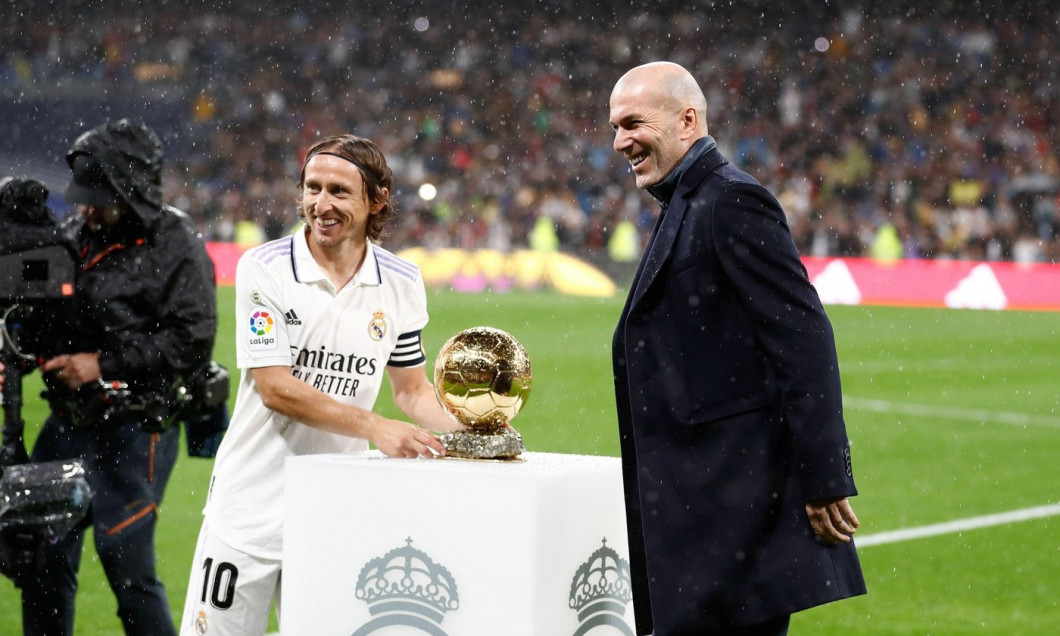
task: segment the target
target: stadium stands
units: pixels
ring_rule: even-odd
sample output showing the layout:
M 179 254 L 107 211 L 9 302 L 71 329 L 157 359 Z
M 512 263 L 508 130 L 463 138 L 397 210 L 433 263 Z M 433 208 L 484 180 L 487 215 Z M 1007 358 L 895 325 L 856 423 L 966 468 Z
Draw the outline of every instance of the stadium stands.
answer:
M 175 204 L 191 212 L 210 239 L 233 240 L 238 223 L 250 222 L 271 237 L 288 230 L 293 219 L 293 182 L 304 148 L 319 135 L 351 131 L 380 141 L 395 167 L 402 213 L 387 246 L 523 248 L 542 216 L 551 220 L 562 248 L 602 259 L 622 220 L 646 233 L 657 206 L 633 189 L 627 166 L 612 152 L 606 102 L 614 80 L 632 65 L 661 58 L 683 63 L 698 77 L 708 96 L 710 129 L 727 155 L 770 187 L 784 203 L 798 247 L 807 255 L 900 255 L 905 257 L 1060 262 L 1060 72 L 1060 14 L 1046 3 L 1012 2 L 985 10 L 977 3 L 945 3 L 930 12 L 919 2 L 884 8 L 853 3 L 655 3 L 649 4 L 521 3 L 503 0 L 453 16 L 447 4 L 400 0 L 384 3 L 312 2 L 312 9 L 269 1 L 252 3 L 171 1 L 148 12 L 69 0 L 51 0 L 42 19 L 40 3 L 13 0 L 13 16 L 0 25 L 0 168 L 54 169 L 73 133 L 111 116 L 134 115 L 159 128 L 171 154 L 167 191 Z M 425 182 L 436 186 L 433 200 L 417 194 Z

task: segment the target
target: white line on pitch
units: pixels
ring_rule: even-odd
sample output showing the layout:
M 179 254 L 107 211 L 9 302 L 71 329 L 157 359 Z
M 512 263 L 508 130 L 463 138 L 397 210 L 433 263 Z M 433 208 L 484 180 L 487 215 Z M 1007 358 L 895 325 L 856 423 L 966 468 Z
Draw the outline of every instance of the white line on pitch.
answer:
M 965 408 L 937 405 L 928 405 L 890 402 L 882 400 L 844 396 L 844 404 L 852 408 L 887 413 L 894 413 L 924 417 L 933 417 L 984 422 L 992 422 L 1022 426 L 1029 425 L 1060 429 L 1060 417 L 1022 413 Z
M 900 359 L 890 358 L 888 359 L 860 360 L 856 362 L 840 362 L 840 368 L 843 373 L 927 373 L 937 371 L 948 371 L 967 367 L 969 363 L 966 359 L 950 358 L 940 358 L 932 360 L 920 359 Z M 990 368 L 994 373 L 1007 368 L 1016 369 L 1025 368 L 1026 364 L 1025 358 L 1015 355 L 1003 356 L 991 354 L 990 361 Z
M 855 538 L 857 546 L 862 547 L 930 537 L 1037 519 L 1060 515 L 1060 503 L 1053 504 L 958 520 L 925 526 L 878 533 Z

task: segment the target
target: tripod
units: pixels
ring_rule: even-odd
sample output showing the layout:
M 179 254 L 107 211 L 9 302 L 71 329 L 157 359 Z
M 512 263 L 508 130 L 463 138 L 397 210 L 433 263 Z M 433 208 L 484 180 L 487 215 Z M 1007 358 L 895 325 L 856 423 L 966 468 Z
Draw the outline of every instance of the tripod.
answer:
M 24 358 L 18 351 L 16 345 L 8 329 L 8 321 L 13 307 L 8 309 L 0 319 L 0 361 L 4 366 L 4 380 L 2 389 L 3 423 L 0 433 L 0 474 L 9 466 L 25 463 L 29 460 L 24 441 L 25 422 L 22 418 L 22 386 Z

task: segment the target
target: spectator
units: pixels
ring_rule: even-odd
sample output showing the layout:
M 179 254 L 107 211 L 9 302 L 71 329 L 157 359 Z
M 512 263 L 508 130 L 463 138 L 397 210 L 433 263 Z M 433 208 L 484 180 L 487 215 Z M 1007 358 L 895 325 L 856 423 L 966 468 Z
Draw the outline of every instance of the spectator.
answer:
M 512 229 L 512 247 L 524 247 L 542 206 L 527 211 L 519 196 L 569 190 L 585 225 L 559 229 L 563 249 L 582 250 L 605 244 L 616 224 L 594 222 L 594 217 L 613 213 L 606 191 L 628 179 L 628 169 L 609 155 L 606 132 L 595 117 L 607 78 L 642 60 L 662 58 L 687 61 L 718 109 L 717 124 L 735 133 L 722 150 L 767 186 L 782 195 L 790 178 L 806 182 L 793 187 L 806 204 L 788 211 L 805 217 L 791 226 L 802 254 L 849 255 L 863 253 L 879 225 L 904 214 L 911 236 L 932 235 L 958 202 L 948 200 L 950 184 L 971 180 L 980 186 L 974 201 L 989 218 L 986 258 L 1013 258 L 1014 253 L 994 246 L 1026 244 L 1037 258 L 1057 260 L 1056 222 L 1030 205 L 1013 210 L 1036 226 L 1029 231 L 1002 218 L 1003 195 L 1016 180 L 1033 173 L 1060 180 L 1059 69 L 1046 61 L 1060 57 L 1055 16 L 1048 4 L 1018 0 L 996 8 L 989 24 L 969 8 L 905 13 L 902 6 L 830 6 L 804 1 L 786 14 L 763 13 L 755 2 L 697 12 L 664 0 L 622 22 L 624 29 L 597 28 L 616 20 L 610 9 L 556 1 L 540 8 L 514 4 L 506 11 L 474 12 L 446 24 L 432 10 L 401 0 L 386 4 L 385 13 L 360 5 L 357 20 L 317 22 L 311 9 L 284 10 L 267 0 L 261 10 L 198 11 L 189 20 L 185 2 L 178 0 L 143 17 L 107 7 L 85 12 L 74 0 L 57 0 L 78 10 L 58 11 L 43 25 L 29 9 L 0 24 L 0 74 L 14 99 L 30 90 L 55 101 L 81 86 L 107 85 L 144 94 L 157 89 L 185 103 L 185 151 L 173 156 L 185 182 L 169 194 L 193 202 L 198 224 L 209 238 L 227 239 L 239 219 L 266 225 L 266 211 L 283 209 L 292 194 L 281 178 L 310 140 L 332 131 L 353 130 L 377 140 L 399 166 L 398 197 L 429 181 L 447 194 L 446 205 L 463 211 L 492 196 Z M 923 258 L 968 258 L 982 253 L 983 237 L 968 233 L 940 246 L 926 239 L 914 251 Z M 490 233 L 454 231 L 449 217 L 435 215 L 420 232 L 451 246 L 484 245 Z M 653 206 L 640 196 L 634 214 L 643 239 L 651 225 Z M 706 50 L 689 34 L 723 22 Z

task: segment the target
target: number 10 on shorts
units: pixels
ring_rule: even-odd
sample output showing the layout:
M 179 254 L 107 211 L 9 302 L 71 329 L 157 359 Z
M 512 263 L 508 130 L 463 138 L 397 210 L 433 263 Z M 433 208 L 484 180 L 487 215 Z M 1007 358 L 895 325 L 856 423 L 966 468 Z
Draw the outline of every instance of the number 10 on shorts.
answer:
M 222 610 L 229 609 L 234 601 L 236 584 L 238 577 L 238 570 L 235 565 L 227 562 L 218 563 L 215 569 L 213 558 L 206 558 L 203 564 L 203 582 L 200 601 L 204 604 L 208 602 L 214 607 Z

